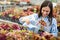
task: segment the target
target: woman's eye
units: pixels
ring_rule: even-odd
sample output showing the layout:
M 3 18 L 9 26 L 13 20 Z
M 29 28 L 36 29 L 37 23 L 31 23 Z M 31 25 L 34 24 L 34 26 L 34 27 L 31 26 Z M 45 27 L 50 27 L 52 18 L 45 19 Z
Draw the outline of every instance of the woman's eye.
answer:
M 50 11 L 45 11 L 48 12 Z
M 45 11 L 44 9 L 43 11 Z

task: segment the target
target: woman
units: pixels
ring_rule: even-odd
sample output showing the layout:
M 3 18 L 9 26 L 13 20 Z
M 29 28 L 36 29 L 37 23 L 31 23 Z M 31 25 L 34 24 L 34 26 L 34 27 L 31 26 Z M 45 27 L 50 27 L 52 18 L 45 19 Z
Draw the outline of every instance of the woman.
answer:
M 50 33 L 55 36 L 57 36 L 58 31 L 57 30 L 57 23 L 55 18 L 53 18 L 53 6 L 51 2 L 49 1 L 44 1 L 41 6 L 40 8 L 40 12 L 37 14 L 33 14 L 29 16 L 23 17 L 19 19 L 20 23 L 24 24 L 22 25 L 24 26 L 28 26 L 29 28 L 29 30 L 31 30 L 37 33 L 39 32 L 37 31 L 41 29 L 41 25 L 42 25 L 39 21 L 43 20 L 46 24 L 47 25 L 43 25 L 43 31 L 49 32 Z

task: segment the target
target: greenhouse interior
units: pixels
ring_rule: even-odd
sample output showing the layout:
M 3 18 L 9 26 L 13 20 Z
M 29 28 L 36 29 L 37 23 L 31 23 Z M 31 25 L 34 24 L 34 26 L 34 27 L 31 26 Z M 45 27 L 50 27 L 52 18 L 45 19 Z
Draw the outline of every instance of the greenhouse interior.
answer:
M 60 40 L 60 0 L 0 0 L 0 40 Z

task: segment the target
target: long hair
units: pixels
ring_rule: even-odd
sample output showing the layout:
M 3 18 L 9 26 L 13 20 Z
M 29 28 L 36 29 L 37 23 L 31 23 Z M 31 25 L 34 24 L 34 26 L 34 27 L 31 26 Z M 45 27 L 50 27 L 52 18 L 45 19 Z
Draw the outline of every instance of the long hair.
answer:
M 44 1 L 41 6 L 40 9 L 40 11 L 38 15 L 39 19 L 42 15 L 42 13 L 41 12 L 43 7 L 47 7 L 47 5 L 50 9 L 50 12 L 48 16 L 48 19 L 51 25 L 52 21 L 53 13 L 53 6 L 52 2 L 48 1 Z

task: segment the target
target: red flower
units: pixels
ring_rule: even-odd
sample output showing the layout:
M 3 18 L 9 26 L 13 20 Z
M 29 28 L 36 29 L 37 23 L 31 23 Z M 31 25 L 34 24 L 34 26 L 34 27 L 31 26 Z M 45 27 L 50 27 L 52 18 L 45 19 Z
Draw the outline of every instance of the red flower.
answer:
M 16 24 L 13 24 L 12 27 L 12 29 L 17 30 L 18 29 L 19 31 L 20 27 Z

